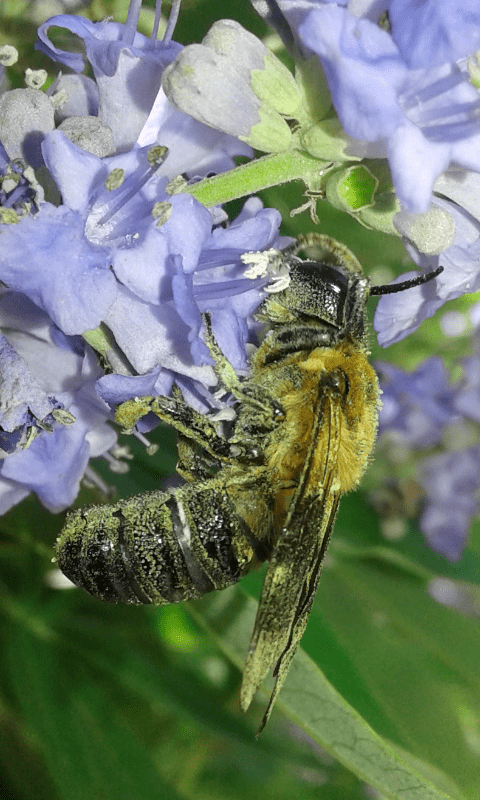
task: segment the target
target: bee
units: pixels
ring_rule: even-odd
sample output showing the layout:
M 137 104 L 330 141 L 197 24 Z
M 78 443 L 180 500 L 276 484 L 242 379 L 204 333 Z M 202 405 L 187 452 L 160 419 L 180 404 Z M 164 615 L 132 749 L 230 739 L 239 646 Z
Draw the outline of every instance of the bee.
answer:
M 185 403 L 178 389 L 172 397 L 143 398 L 126 402 L 117 410 L 117 421 L 128 428 L 150 410 L 178 431 L 178 471 L 186 483 L 174 490 L 150 492 L 109 505 L 77 510 L 70 514 L 56 544 L 56 560 L 67 577 L 93 595 L 112 603 L 159 604 L 180 602 L 236 583 L 249 571 L 268 560 L 268 565 L 243 674 L 240 702 L 245 711 L 270 669 L 276 680 L 259 732 L 264 728 L 305 629 L 342 495 L 356 488 L 372 456 L 376 435 L 380 392 L 376 373 L 368 361 L 366 303 L 369 296 L 404 290 L 434 278 L 440 270 L 400 284 L 372 288 L 354 255 L 343 245 L 323 235 L 310 234 L 280 255 L 291 279 L 287 287 L 265 297 L 256 318 L 266 325 L 266 335 L 250 360 L 250 376 L 240 380 L 216 343 L 208 314 L 204 316 L 205 335 L 221 390 L 235 398 L 234 418 L 227 426 L 213 415 L 200 414 Z M 323 255 L 303 260 L 297 254 L 314 246 Z

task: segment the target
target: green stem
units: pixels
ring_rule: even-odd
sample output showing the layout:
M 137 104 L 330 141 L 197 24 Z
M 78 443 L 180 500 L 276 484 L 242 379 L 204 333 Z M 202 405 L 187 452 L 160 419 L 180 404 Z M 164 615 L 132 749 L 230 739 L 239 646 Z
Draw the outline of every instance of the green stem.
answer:
M 219 174 L 187 187 L 183 191 L 188 192 L 206 207 L 210 207 L 253 194 L 263 189 L 282 184 L 294 180 L 302 180 L 308 184 L 309 179 L 318 178 L 322 170 L 330 166 L 330 162 L 320 160 L 303 151 L 294 149 L 283 153 L 269 154 L 240 166 L 228 172 Z

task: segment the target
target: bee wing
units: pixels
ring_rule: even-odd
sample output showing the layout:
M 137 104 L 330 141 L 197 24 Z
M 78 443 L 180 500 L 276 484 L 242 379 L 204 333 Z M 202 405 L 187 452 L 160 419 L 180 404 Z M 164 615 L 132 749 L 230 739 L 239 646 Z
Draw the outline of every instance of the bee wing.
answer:
M 281 537 L 275 548 L 268 567 L 257 613 L 255 625 L 244 669 L 241 693 L 241 707 L 246 710 L 264 678 L 272 667 L 276 679 L 273 691 L 259 731 L 263 729 L 269 717 L 275 700 L 280 690 L 305 629 L 312 605 L 320 576 L 320 569 L 337 513 L 340 496 L 330 493 L 326 503 L 321 499 L 315 500 L 305 513 L 295 520 Z
M 275 545 L 266 574 L 244 670 L 241 692 L 241 708 L 246 710 L 268 671 L 273 668 L 276 681 L 259 733 L 266 724 L 276 697 L 279 692 L 306 626 L 320 576 L 320 569 L 337 514 L 340 495 L 334 488 L 338 449 L 339 413 L 338 405 L 327 394 L 322 397 L 323 410 L 318 414 L 316 429 L 312 433 L 312 444 L 290 507 L 285 525 Z M 327 455 L 323 480 L 313 496 L 309 478 L 311 461 L 320 427 L 327 425 Z

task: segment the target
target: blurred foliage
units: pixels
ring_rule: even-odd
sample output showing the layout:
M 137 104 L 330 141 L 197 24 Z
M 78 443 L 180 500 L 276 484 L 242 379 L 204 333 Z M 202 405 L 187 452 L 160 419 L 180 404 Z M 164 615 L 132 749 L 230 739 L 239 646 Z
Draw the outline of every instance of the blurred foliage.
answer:
M 480 530 L 475 526 L 468 549 L 456 565 L 427 550 L 416 527 L 394 545 L 382 539 L 376 517 L 361 491 L 344 499 L 307 632 L 268 727 L 258 741 L 254 737 L 265 703 L 259 698 L 245 717 L 239 713 L 238 695 L 242 667 L 263 574 L 251 574 L 238 586 L 188 605 L 160 609 L 107 606 L 75 589 L 57 589 L 51 549 L 64 517 L 50 515 L 31 497 L 0 520 L 0 780 L 2 800 L 177 800 L 319 798 L 323 800 L 360 800 L 373 797 L 424 800 L 480 797 L 480 639 L 478 635 L 480 600 Z M 399 241 L 366 231 L 344 215 L 319 204 L 322 230 L 348 243 L 370 271 L 381 266 L 396 274 L 406 269 L 406 256 Z M 9 77 L 20 86 L 24 67 L 50 67 L 33 47 L 35 26 L 50 14 L 62 12 L 61 2 L 4 2 L 0 6 L 0 29 L 3 41 L 17 45 L 22 60 Z M 174 434 L 161 426 L 152 436 L 161 446 L 155 458 L 148 457 L 137 442 L 131 445 L 135 455 L 129 475 L 113 477 L 102 464 L 93 466 L 124 496 L 158 486 L 175 468 Z M 222 0 L 185 0 L 175 37 L 182 42 L 198 41 L 215 19 L 229 15 L 261 35 L 266 30 L 247 2 L 227 4 Z M 435 351 L 453 362 L 465 351 L 465 339 L 446 342 L 435 319 L 391 350 L 398 364 L 408 369 Z M 299 186 L 265 191 L 264 201 L 281 209 L 289 235 L 313 227 L 306 214 L 290 218 L 289 211 L 303 202 Z M 468 614 L 441 605 L 432 598 L 432 586 L 439 577 L 458 590 Z M 97 0 L 88 9 L 94 20 L 108 15 L 123 21 L 129 3 Z M 101 501 L 97 491 L 83 489 L 77 505 Z M 143 14 L 146 25 L 154 4 L 146 2 Z

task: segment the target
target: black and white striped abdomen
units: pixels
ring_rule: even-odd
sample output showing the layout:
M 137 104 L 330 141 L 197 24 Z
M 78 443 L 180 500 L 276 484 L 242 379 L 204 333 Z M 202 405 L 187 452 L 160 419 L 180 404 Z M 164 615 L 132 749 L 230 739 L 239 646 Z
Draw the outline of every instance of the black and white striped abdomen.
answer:
M 112 603 L 159 604 L 177 602 L 201 596 L 207 592 L 234 584 L 248 571 L 253 554 L 245 524 L 237 515 L 227 492 L 219 482 L 213 479 L 200 485 L 186 485 L 172 492 L 149 492 L 109 505 L 81 509 L 68 515 L 65 526 L 56 544 L 56 558 L 61 571 L 74 583 L 93 595 Z

